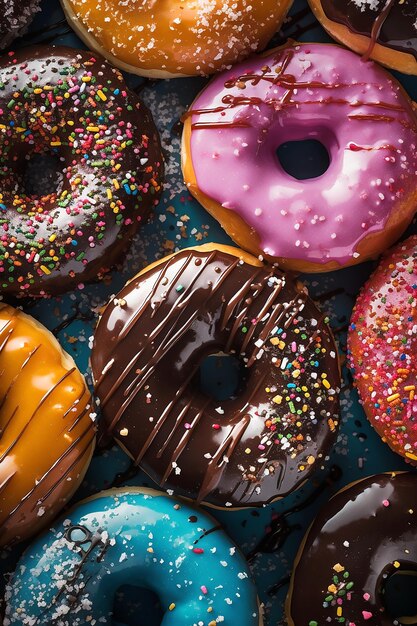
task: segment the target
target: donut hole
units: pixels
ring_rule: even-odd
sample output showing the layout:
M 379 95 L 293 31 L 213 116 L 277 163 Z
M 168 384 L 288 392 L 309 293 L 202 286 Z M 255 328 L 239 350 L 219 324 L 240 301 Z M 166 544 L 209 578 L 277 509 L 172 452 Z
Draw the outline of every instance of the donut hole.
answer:
M 164 614 L 159 597 L 155 592 L 146 588 L 129 585 L 124 585 L 117 589 L 114 599 L 112 626 L 161 626 Z
M 330 156 L 328 151 L 324 144 L 315 139 L 303 139 L 305 140 L 288 141 L 284 142 L 277 148 L 276 153 L 280 164 L 284 171 L 295 179 L 303 180 L 321 177 L 328 169 L 330 164 Z
M 217 401 L 224 401 L 230 399 L 235 399 L 244 390 L 246 383 L 246 369 L 242 361 L 236 355 L 220 352 L 206 356 L 202 361 L 194 379 L 194 383 L 201 392 Z
M 406 570 L 400 570 L 387 577 L 385 581 L 381 592 L 383 604 L 389 616 L 399 624 L 408 625 L 417 624 L 417 567 L 415 570 L 409 568 Z
M 62 162 L 58 156 L 49 152 L 44 153 L 34 153 L 30 155 L 26 155 L 22 178 L 22 184 L 23 190 L 26 196 L 34 198 L 38 198 L 54 194 L 59 194 L 63 186 L 64 178 Z

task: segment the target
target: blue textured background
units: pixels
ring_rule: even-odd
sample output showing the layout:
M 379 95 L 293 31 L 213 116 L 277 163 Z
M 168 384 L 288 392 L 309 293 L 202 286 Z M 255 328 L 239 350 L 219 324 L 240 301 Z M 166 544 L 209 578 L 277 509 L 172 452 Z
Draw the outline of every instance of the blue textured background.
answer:
M 209 241 L 228 243 L 228 238 L 213 219 L 191 198 L 183 184 L 180 169 L 180 116 L 204 84 L 204 79 L 183 79 L 167 81 L 146 81 L 128 75 L 127 80 L 131 86 L 140 88 L 142 97 L 151 109 L 161 134 L 167 161 L 167 182 L 163 198 L 151 222 L 143 228 L 127 256 L 122 272 L 114 273 L 106 284 L 86 286 L 83 290 L 46 301 L 24 301 L 23 308 L 50 328 L 90 380 L 88 365 L 91 337 L 96 320 L 98 308 L 144 265 L 174 250 Z M 391 453 L 368 424 L 351 385 L 350 378 L 344 367 L 344 383 L 341 399 L 342 425 L 337 443 L 325 465 L 318 469 L 307 485 L 291 496 L 262 510 L 213 512 L 247 555 L 268 533 L 271 522 L 281 528 L 280 539 L 272 552 L 252 554 L 251 566 L 266 613 L 266 626 L 274 626 L 283 622 L 282 605 L 287 589 L 286 580 L 303 533 L 313 519 L 318 507 L 326 501 L 334 491 L 354 480 L 376 472 L 406 468 L 401 458 Z M 345 334 L 355 296 L 373 267 L 368 263 L 355 268 L 321 276 L 305 277 L 311 294 L 330 318 L 344 359 Z M 45 0 L 29 34 L 16 43 L 16 47 L 43 42 L 83 47 L 66 23 L 57 0 Z M 119 473 L 129 477 L 130 461 L 123 452 L 114 448 L 95 455 L 83 486 L 76 495 L 75 501 L 109 486 Z M 287 37 L 307 41 L 330 41 L 307 7 L 306 0 L 295 1 L 291 16 L 272 43 L 280 43 Z M 159 623 L 148 613 L 134 611 L 130 605 L 123 618 L 129 626 L 152 626 Z M 0 596 L 8 572 L 12 571 L 18 554 L 0 553 Z M 417 79 L 398 75 L 412 97 L 417 100 Z M 138 473 L 126 481 L 119 477 L 119 484 L 151 484 L 144 474 Z M 300 512 L 291 510 L 308 499 Z

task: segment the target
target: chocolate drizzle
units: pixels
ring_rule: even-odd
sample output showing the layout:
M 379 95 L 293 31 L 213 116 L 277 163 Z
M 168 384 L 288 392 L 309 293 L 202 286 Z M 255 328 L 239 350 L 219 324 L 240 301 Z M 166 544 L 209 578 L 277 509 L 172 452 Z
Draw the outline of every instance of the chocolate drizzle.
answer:
M 337 430 L 339 373 L 335 346 L 326 325 L 305 292 L 275 270 L 250 265 L 223 251 L 198 249 L 178 253 L 130 282 L 107 307 L 97 327 L 92 355 L 92 368 L 103 415 L 102 431 L 113 435 L 134 460 L 159 484 L 185 495 L 221 506 L 259 506 L 291 491 L 306 479 L 316 458 L 327 450 Z M 201 393 L 193 382 L 204 357 L 219 351 L 233 353 L 244 362 L 248 370 L 246 387 L 239 397 L 219 403 Z M 325 350 L 314 362 L 318 344 Z M 323 375 L 327 386 L 321 384 Z
M 328 83 L 316 80 L 310 81 L 299 81 L 294 75 L 285 73 L 295 51 L 288 49 L 281 63 L 280 55 L 273 59 L 271 66 L 265 64 L 260 73 L 246 73 L 225 81 L 224 85 L 225 89 L 237 88 L 244 91 L 247 85 L 256 86 L 262 81 L 266 81 L 272 85 L 284 89 L 283 93 L 279 98 L 271 97 L 265 99 L 255 96 L 239 96 L 228 94 L 222 97 L 222 105 L 218 107 L 189 109 L 181 118 L 182 122 L 193 116 L 216 114 L 224 115 L 226 111 L 243 107 L 257 107 L 266 106 L 275 111 L 293 107 L 316 105 L 347 105 L 353 108 L 367 107 L 402 112 L 406 111 L 403 106 L 383 101 L 369 102 L 355 98 L 351 100 L 334 96 L 322 97 L 318 99 L 301 101 L 296 96 L 293 100 L 293 94 L 300 90 L 321 89 L 335 92 L 339 89 L 343 89 L 351 87 L 365 86 L 369 83 L 356 82 L 352 83 Z M 232 120 L 222 120 L 218 118 L 209 121 L 199 120 L 191 124 L 192 130 L 210 128 L 219 129 L 224 128 L 251 127 L 250 121 L 243 115 L 238 115 Z M 387 115 L 370 113 L 369 114 L 349 115 L 352 119 L 368 121 L 383 121 L 390 122 L 397 119 Z
M 354 33 L 370 37 L 369 49 L 364 57 L 369 58 L 376 43 L 401 52 L 411 54 L 417 59 L 417 4 L 412 0 L 406 0 L 402 2 L 394 0 L 379 0 L 376 9 L 370 7 L 368 2 L 358 2 L 342 0 L 320 0 L 323 10 L 327 18 L 344 26 Z

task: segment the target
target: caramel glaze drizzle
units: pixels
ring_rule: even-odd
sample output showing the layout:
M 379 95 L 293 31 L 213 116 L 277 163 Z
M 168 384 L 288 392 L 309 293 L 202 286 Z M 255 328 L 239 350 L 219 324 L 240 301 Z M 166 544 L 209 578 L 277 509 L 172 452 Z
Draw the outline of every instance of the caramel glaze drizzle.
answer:
M 104 429 L 118 440 L 138 464 L 142 464 L 160 485 L 176 483 L 175 468 L 186 451 L 187 465 L 191 457 L 201 470 L 200 480 L 194 477 L 194 497 L 201 502 L 217 492 L 232 459 L 240 465 L 257 465 L 255 470 L 242 469 L 236 472 L 240 478 L 227 487 L 227 498 L 238 502 L 256 499 L 255 491 L 262 482 L 266 468 L 272 464 L 276 473 L 273 480 L 273 493 L 280 490 L 283 482 L 297 482 L 300 477 L 296 470 L 291 478 L 285 473 L 286 455 L 277 463 L 277 446 L 271 445 L 262 452 L 254 449 L 248 458 L 242 458 L 242 446 L 254 424 L 253 408 L 271 381 L 271 364 L 267 357 L 271 347 L 267 342 L 276 326 L 288 332 L 308 301 L 307 295 L 274 270 L 242 264 L 237 257 L 216 251 L 202 253 L 183 251 L 155 268 L 148 277 L 149 291 L 140 289 L 142 278 L 133 281 L 118 295 L 126 304 L 117 309 L 110 302 L 97 328 L 92 357 L 92 365 L 96 391 L 103 413 Z M 197 390 L 192 382 L 199 368 L 201 358 L 191 357 L 183 365 L 176 390 L 168 385 L 167 356 L 171 351 L 193 351 L 195 339 L 207 333 L 207 318 L 211 318 L 209 347 L 200 344 L 199 349 L 211 352 L 212 347 L 236 354 L 244 360 L 249 371 L 256 371 L 257 375 L 250 376 L 240 404 L 233 401 L 225 410 L 230 411 L 226 420 L 213 413 L 214 401 Z M 161 381 L 155 392 L 157 406 L 146 411 L 143 398 L 148 389 L 150 393 L 161 375 Z M 200 440 L 210 420 L 222 422 L 218 430 L 210 434 L 211 441 Z M 338 387 L 337 359 L 327 366 L 332 386 Z M 310 302 L 307 309 L 319 320 L 316 333 L 327 336 L 320 316 Z M 270 434 L 264 417 L 258 416 L 259 439 Z M 119 315 L 117 337 L 107 325 L 108 316 Z M 242 490 L 242 475 L 245 483 L 243 493 L 235 496 L 237 488 Z M 306 350 L 317 337 L 312 331 Z M 118 433 L 125 428 L 130 432 L 126 438 Z M 208 462 L 203 456 L 212 445 Z M 145 417 L 149 411 L 151 416 L 151 426 Z M 241 332 L 242 324 L 248 327 L 246 334 Z M 320 435 L 326 442 L 328 433 Z M 205 330 L 195 331 L 202 324 Z M 327 409 L 334 404 L 326 402 Z
M 51 497 L 58 486 L 65 481 L 81 460 L 89 454 L 95 437 L 95 429 L 88 415 L 90 408 L 87 399 L 90 395 L 85 387 L 62 415 L 64 431 L 69 433 L 75 429 L 79 423 L 87 417 L 86 426 L 58 458 L 51 465 L 43 475 L 34 482 L 33 486 L 7 514 L 0 523 L 0 536 L 12 517 L 21 510 L 27 508 L 27 503 L 36 491 L 40 491 L 39 496 L 25 514 L 33 514 L 38 506 L 43 504 Z M 1 464 L 21 440 L 30 426 L 37 417 L 43 406 L 50 396 L 58 391 L 67 378 L 73 374 L 76 368 L 72 367 L 66 371 L 56 383 L 45 392 L 19 432 L 0 456 Z M 0 411 L 4 409 L 5 404 L 14 387 L 34 357 L 42 347 L 42 344 L 38 344 L 30 351 L 13 378 L 0 401 Z M 9 318 L 0 330 L 0 334 L 6 334 L 0 345 L 0 353 L 4 350 L 15 332 L 14 322 L 17 318 L 19 310 L 10 308 L 11 313 Z M 20 407 L 16 404 L 7 418 L 2 420 L 3 424 L 0 430 L 0 440 L 4 437 Z M 0 493 L 4 493 L 17 473 L 13 470 L 3 481 L 0 485 Z M 69 426 L 66 422 L 77 405 L 84 407 L 76 412 L 76 417 Z M 65 462 L 68 457 L 70 462 Z
M 257 106 L 266 105 L 275 110 L 279 110 L 293 106 L 308 105 L 330 105 L 334 104 L 347 105 L 353 108 L 364 106 L 387 109 L 394 111 L 405 111 L 404 107 L 383 101 L 379 102 L 350 101 L 346 99 L 333 97 L 325 98 L 319 100 L 295 101 L 291 99 L 294 89 L 317 89 L 334 90 L 361 85 L 365 86 L 369 83 L 341 83 L 329 84 L 317 81 L 298 82 L 296 76 L 284 73 L 295 53 L 289 49 L 283 61 L 276 69 L 274 74 L 269 66 L 264 66 L 259 74 L 244 74 L 232 79 L 226 80 L 223 86 L 227 89 L 237 88 L 245 90 L 247 82 L 256 87 L 262 80 L 287 90 L 281 98 L 269 98 L 265 100 L 259 97 L 234 96 L 230 94 L 223 96 L 222 100 L 223 106 L 209 108 L 189 109 L 181 118 L 182 122 L 195 115 L 201 115 L 217 113 L 224 114 L 225 111 L 242 106 Z M 192 129 L 204 129 L 211 128 L 219 129 L 227 127 L 251 127 L 250 122 L 242 119 L 230 121 L 200 121 L 192 123 Z M 397 118 L 381 115 L 363 115 L 348 115 L 352 119 L 367 121 L 378 121 L 391 122 Z M 387 4 L 384 10 L 375 22 L 378 26 L 375 31 L 377 37 L 392 6 L 394 0 L 387 0 Z M 272 65 L 279 63 L 279 56 L 277 56 Z

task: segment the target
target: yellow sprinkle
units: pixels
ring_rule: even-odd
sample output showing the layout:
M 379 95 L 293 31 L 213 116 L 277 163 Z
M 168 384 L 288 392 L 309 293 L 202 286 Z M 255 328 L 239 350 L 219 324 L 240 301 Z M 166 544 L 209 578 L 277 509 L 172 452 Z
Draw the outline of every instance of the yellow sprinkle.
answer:
M 277 337 L 273 337 L 270 339 L 270 343 L 273 345 L 278 345 L 280 341 L 281 340 Z
M 97 94 L 102 101 L 106 101 L 107 99 L 107 97 L 102 90 L 98 90 L 97 93 Z
M 400 397 L 400 394 L 398 393 L 397 393 L 390 395 L 387 399 L 387 400 L 389 403 L 394 401 L 395 400 Z
M 345 570 L 345 568 L 339 563 L 337 563 L 333 566 L 333 570 L 339 573 Z
M 400 562 L 396 561 L 394 561 L 393 564 L 394 567 L 398 569 L 400 566 Z
M 207 612 L 209 612 L 209 613 L 213 611 L 213 607 L 211 605 L 209 608 L 208 606 Z
M 174 610 L 176 606 L 175 603 L 171 603 L 168 608 L 169 608 L 169 612 L 170 611 Z
M 273 402 L 277 404 L 281 404 L 282 400 L 282 396 L 278 395 L 277 395 L 273 398 Z
M 87 126 L 86 130 L 92 132 L 98 132 L 100 129 L 96 126 Z
M 121 168 L 121 164 L 119 163 L 115 165 L 115 169 L 118 170 Z
M 213 620 L 209 622 L 208 626 L 217 626 L 217 622 L 214 620 Z
M 35 87 L 34 92 L 35 94 L 39 94 L 42 93 L 42 88 L 38 88 L 40 87 L 36 88 Z
M 405 454 L 407 458 L 409 458 L 415 461 L 417 461 L 417 456 L 411 453 L 407 452 Z
M 251 450 L 250 448 L 246 448 L 245 451 L 246 454 L 250 454 Z
M 111 189 L 107 189 L 106 191 L 108 199 L 112 199 L 112 193 Z
M 296 369 L 297 370 L 293 370 L 292 375 L 293 378 L 298 378 L 300 375 L 300 370 Z M 324 384 L 324 381 L 323 382 Z
M 56 239 L 56 234 L 52 234 L 49 238 L 49 241 L 52 242 Z
M 314 464 L 315 460 L 315 457 L 311 455 L 307 458 L 307 462 L 309 466 L 310 465 Z
M 332 584 L 328 586 L 328 591 L 333 594 L 337 592 L 337 587 L 333 584 Z
M 72 120 L 68 120 L 66 121 L 67 125 L 73 126 L 75 122 Z
M 117 179 L 113 179 L 113 181 L 112 181 L 115 188 L 115 189 L 119 189 L 120 187 L 120 186 Z
M 52 142 L 49 144 L 53 147 L 60 146 L 61 144 L 61 142 L 59 141 L 54 141 L 56 142 Z
M 153 553 L 154 551 L 152 547 L 148 547 L 147 550 L 149 553 Z
M 42 265 L 41 267 L 40 265 L 40 269 L 46 274 L 49 275 L 51 272 L 46 266 Z
M 342 608 L 343 607 L 339 606 L 337 608 L 337 616 L 340 617 L 342 616 Z
M 405 392 L 406 391 L 410 391 L 415 390 L 415 385 L 408 385 L 404 387 Z
M 75 180 L 74 178 L 73 185 L 75 185 L 75 186 L 80 184 L 81 182 L 81 178 L 76 178 Z
M 91 77 L 89 76 L 83 76 L 82 79 L 83 82 L 89 82 L 91 81 Z
M 6 129 L 6 126 L 2 124 L 0 124 L 0 129 Z
M 322 382 L 323 386 L 327 389 L 329 389 L 331 385 L 330 384 L 327 379 L 323 379 Z

